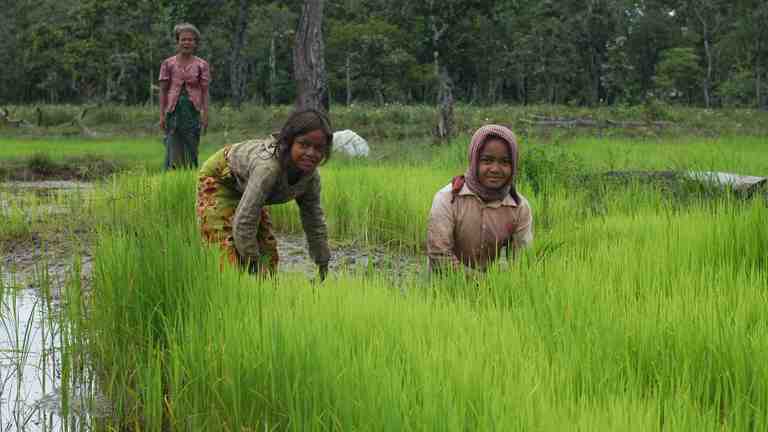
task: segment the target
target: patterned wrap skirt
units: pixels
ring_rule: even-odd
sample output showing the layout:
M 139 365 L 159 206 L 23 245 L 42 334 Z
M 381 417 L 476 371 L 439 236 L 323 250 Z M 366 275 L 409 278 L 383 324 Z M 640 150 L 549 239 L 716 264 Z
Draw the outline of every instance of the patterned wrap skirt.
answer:
M 201 127 L 200 114 L 189 98 L 186 88 L 182 88 L 182 92 L 174 110 L 166 114 L 166 134 L 164 140 L 166 150 L 164 166 L 165 170 L 194 167 L 198 167 L 198 156 L 200 141 Z
M 210 157 L 203 165 L 199 173 L 197 196 L 197 220 L 201 235 L 205 242 L 220 247 L 222 268 L 225 261 L 253 273 L 274 273 L 277 269 L 279 259 L 276 240 L 272 230 L 272 223 L 267 209 L 262 206 L 257 235 L 260 256 L 254 262 L 246 259 L 237 252 L 234 242 L 233 233 L 233 218 L 242 195 L 237 188 L 237 182 L 230 170 L 227 156 L 232 146 L 227 146 Z

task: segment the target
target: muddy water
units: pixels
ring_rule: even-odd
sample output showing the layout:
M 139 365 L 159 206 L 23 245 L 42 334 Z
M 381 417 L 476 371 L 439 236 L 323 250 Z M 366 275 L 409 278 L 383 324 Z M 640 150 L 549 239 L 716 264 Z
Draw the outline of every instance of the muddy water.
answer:
M 62 290 L 70 273 L 74 254 L 80 257 L 83 274 L 87 280 L 91 267 L 91 257 L 77 245 L 83 244 L 83 239 L 49 233 L 33 233 L 29 236 L 14 240 L 5 240 L 1 246 L 3 254 L 0 264 L 0 283 L 4 291 L 0 297 L 0 431 L 33 431 L 90 430 L 92 421 L 105 415 L 107 405 L 99 395 L 86 371 L 81 371 L 63 384 L 64 360 L 62 353 L 62 305 Z M 85 183 L 61 181 L 15 182 L 0 183 L 0 215 L 7 215 L 11 211 L 29 221 L 40 218 L 64 218 L 71 215 L 71 209 L 62 198 L 74 193 L 83 194 L 91 190 L 91 186 Z
M 330 273 L 345 272 L 355 273 L 375 271 L 396 280 L 402 277 L 421 273 L 423 269 L 422 257 L 400 254 L 395 254 L 383 248 L 373 248 L 347 243 L 340 243 L 334 244 L 332 241 L 331 248 L 332 254 L 329 269 Z M 284 272 L 301 272 L 313 277 L 317 271 L 317 267 L 308 255 L 305 238 L 301 235 L 277 233 L 279 260 L 279 271 Z
M 0 329 L 0 415 L 0 430 L 34 431 L 89 430 L 94 419 L 105 416 L 108 406 L 96 391 L 93 380 L 87 372 L 80 373 L 65 385 L 62 384 L 63 361 L 61 347 L 62 325 L 58 317 L 59 304 L 46 304 L 40 297 L 28 291 L 20 290 L 7 293 L 0 306 L 2 313 Z
M 92 184 L 88 183 L 71 181 L 47 181 L 31 182 L 14 181 L 10 182 L 0 182 L 0 215 L 4 215 L 12 211 L 23 214 L 26 220 L 43 217 L 58 216 L 64 216 L 72 209 L 63 203 L 61 198 L 76 194 L 85 195 L 92 190 Z

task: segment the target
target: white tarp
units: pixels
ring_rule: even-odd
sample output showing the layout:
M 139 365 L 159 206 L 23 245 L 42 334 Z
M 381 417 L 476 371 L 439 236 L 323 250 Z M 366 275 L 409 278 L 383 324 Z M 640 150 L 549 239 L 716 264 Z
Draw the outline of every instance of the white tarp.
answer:
M 353 157 L 368 157 L 370 152 L 369 146 L 366 140 L 353 131 L 348 129 L 335 132 L 333 135 L 333 152 L 340 152 Z
M 688 178 L 715 186 L 724 187 L 729 187 L 735 192 L 741 194 L 750 196 L 762 187 L 766 185 L 768 181 L 768 177 L 749 176 L 723 172 L 700 172 L 690 171 L 686 173 Z

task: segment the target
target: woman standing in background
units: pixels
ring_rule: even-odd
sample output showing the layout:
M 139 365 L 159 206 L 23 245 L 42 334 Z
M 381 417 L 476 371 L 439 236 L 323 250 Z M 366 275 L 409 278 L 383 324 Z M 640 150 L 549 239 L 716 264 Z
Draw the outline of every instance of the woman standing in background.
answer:
M 160 127 L 165 131 L 165 169 L 198 166 L 198 152 L 201 131 L 208 127 L 208 112 L 210 69 L 206 61 L 194 55 L 200 42 L 200 32 L 193 24 L 183 23 L 175 26 L 174 30 L 177 46 L 177 54 L 163 61 L 159 72 L 160 94 L 159 98 L 160 112 Z

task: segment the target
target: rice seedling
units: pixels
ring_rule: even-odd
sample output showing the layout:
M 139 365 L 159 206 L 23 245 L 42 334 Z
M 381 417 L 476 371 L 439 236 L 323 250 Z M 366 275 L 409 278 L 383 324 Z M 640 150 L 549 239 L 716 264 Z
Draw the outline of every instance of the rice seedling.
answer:
M 298 430 L 398 429 L 483 430 L 577 429 L 752 430 L 767 426 L 768 347 L 760 336 L 766 330 L 765 309 L 767 210 L 761 201 L 740 202 L 726 195 L 711 201 L 693 198 L 681 207 L 655 189 L 640 185 L 595 191 L 545 183 L 538 193 L 521 184 L 533 207 L 547 222 L 537 233 L 536 246 L 514 262 L 504 262 L 481 279 L 455 275 L 442 279 L 404 278 L 397 287 L 384 276 L 337 274 L 320 286 L 311 285 L 302 275 L 289 274 L 265 281 L 219 267 L 216 252 L 200 246 L 191 209 L 195 178 L 184 172 L 161 177 L 124 177 L 112 184 L 116 195 L 142 193 L 140 200 L 114 201 L 112 212 L 118 222 L 101 228 L 90 329 L 96 335 L 92 346 L 97 360 L 110 374 L 106 389 L 118 408 L 120 424 L 146 429 L 253 430 L 263 428 Z M 419 251 L 431 195 L 445 182 L 447 171 L 404 166 L 323 167 L 324 201 L 333 234 L 403 245 L 403 250 Z M 295 215 L 275 209 L 280 229 L 296 228 Z M 598 206 L 583 206 L 595 193 L 600 202 Z
M 0 183 L 0 216 L 5 221 L 0 227 L 0 240 L 26 239 L 35 236 L 43 236 L 61 232 L 82 231 L 92 224 L 92 213 L 90 209 L 90 193 L 92 188 L 87 184 L 66 184 L 62 187 L 36 188 L 29 187 L 35 183 L 14 183 L 4 184 Z
M 202 245 L 194 220 L 195 176 L 190 170 L 157 175 L 150 171 L 117 175 L 98 188 L 88 200 L 89 218 L 98 229 L 92 295 L 82 297 L 76 287 L 67 302 L 66 351 L 64 381 L 72 384 L 95 364 L 101 389 L 111 400 L 114 414 L 103 426 L 136 430 L 616 430 L 763 430 L 768 425 L 768 347 L 765 340 L 768 273 L 768 209 L 760 199 L 741 201 L 727 193 L 674 195 L 660 187 L 632 182 L 607 185 L 592 176 L 609 169 L 663 169 L 677 166 L 678 145 L 701 150 L 689 159 L 692 167 L 710 170 L 760 169 L 766 161 L 752 153 L 761 143 L 747 140 L 728 160 L 719 149 L 729 141 L 699 147 L 692 141 L 644 144 L 649 148 L 630 150 L 636 143 L 615 141 L 616 155 L 588 151 L 603 144 L 575 141 L 565 146 L 525 152 L 519 187 L 534 209 L 536 232 L 535 246 L 512 261 L 503 260 L 485 275 L 450 274 L 440 278 L 408 273 L 396 279 L 374 271 L 361 273 L 337 272 L 320 285 L 292 272 L 265 280 L 220 267 L 217 252 Z M 332 237 L 391 247 L 398 253 L 423 253 L 426 219 L 433 194 L 465 166 L 460 141 L 436 154 L 432 162 L 371 163 L 337 160 L 322 168 L 323 200 Z M 298 214 L 292 204 L 271 208 L 278 231 L 299 231 Z M 640 157 L 666 149 L 667 156 Z
M 90 371 L 90 362 L 86 368 L 82 336 L 77 329 L 83 318 L 80 310 L 75 305 L 80 303 L 78 285 L 75 281 L 77 270 L 76 266 L 66 290 L 67 298 L 60 302 L 53 297 L 52 288 L 55 283 L 45 263 L 41 263 L 26 283 L 37 288 L 35 293 L 18 288 L 15 273 L 4 268 L 0 282 L 0 363 L 0 430 L 43 431 L 92 430 L 90 426 L 94 424 L 92 409 L 96 394 L 93 384 L 93 375 Z

